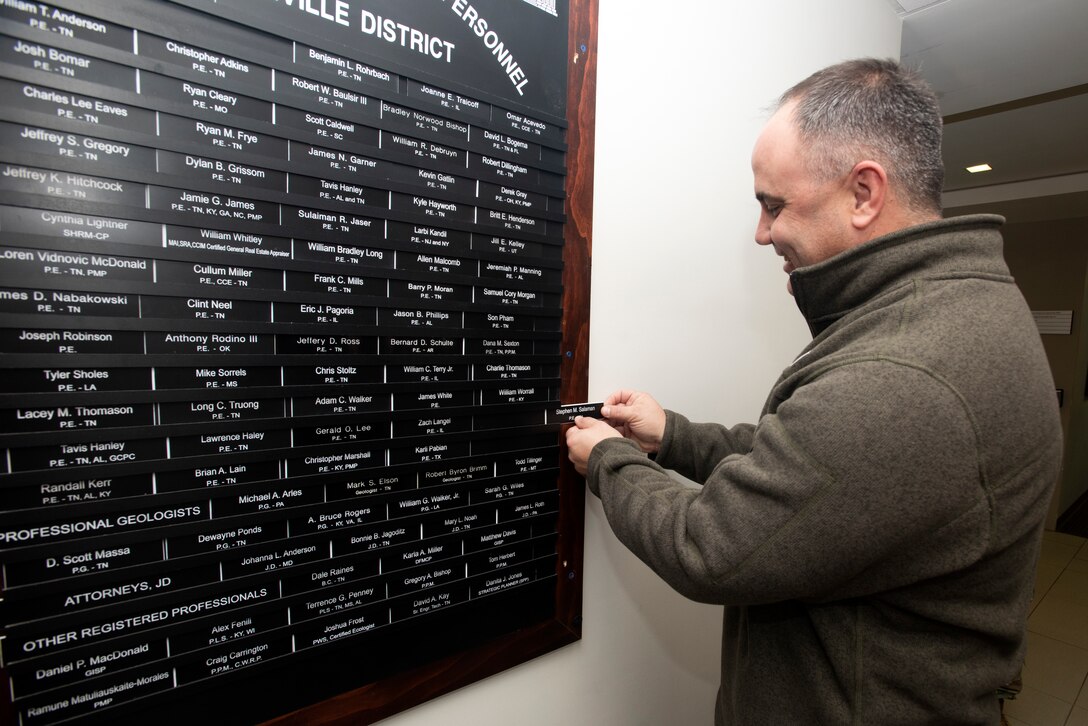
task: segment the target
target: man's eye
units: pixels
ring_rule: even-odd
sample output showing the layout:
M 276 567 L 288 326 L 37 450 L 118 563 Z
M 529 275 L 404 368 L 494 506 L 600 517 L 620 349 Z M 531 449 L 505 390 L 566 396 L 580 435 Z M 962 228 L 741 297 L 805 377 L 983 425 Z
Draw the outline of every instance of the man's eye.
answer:
M 765 209 L 767 213 L 771 216 L 776 218 L 782 210 L 782 205 L 765 205 Z

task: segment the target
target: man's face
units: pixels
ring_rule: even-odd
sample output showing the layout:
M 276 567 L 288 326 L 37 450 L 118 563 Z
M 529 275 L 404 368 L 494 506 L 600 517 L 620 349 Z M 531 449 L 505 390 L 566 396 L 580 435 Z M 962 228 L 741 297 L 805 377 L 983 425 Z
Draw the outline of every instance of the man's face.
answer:
M 850 215 L 853 200 L 844 179 L 827 181 L 816 179 L 807 169 L 801 154 L 801 145 L 791 117 L 793 104 L 787 104 L 777 111 L 766 125 L 755 146 L 752 157 L 756 197 L 762 207 L 755 237 L 756 243 L 773 246 L 777 254 L 785 258 L 784 271 L 788 274 L 797 268 L 809 266 L 830 258 L 852 246 Z M 787 288 L 792 295 L 792 285 L 787 281 Z

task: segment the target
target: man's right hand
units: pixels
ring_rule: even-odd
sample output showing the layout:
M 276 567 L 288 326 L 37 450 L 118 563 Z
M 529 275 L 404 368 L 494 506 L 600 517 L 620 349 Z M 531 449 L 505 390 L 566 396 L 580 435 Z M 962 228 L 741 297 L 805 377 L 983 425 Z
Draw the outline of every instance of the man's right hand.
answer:
M 604 418 L 626 438 L 631 439 L 646 453 L 657 453 L 665 431 L 666 415 L 662 407 L 647 393 L 623 389 L 613 393 L 605 399 L 601 413 Z

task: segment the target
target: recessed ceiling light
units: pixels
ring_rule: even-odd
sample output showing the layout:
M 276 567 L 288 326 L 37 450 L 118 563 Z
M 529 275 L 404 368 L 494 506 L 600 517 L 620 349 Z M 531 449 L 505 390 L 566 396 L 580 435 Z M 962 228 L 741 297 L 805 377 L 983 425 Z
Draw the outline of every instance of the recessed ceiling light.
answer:
M 910 14 L 925 8 L 929 6 L 937 4 L 943 0 L 896 0 L 895 4 L 905 13 Z
M 966 167 L 966 171 L 973 174 L 992 170 L 992 167 L 988 163 L 985 163 Z

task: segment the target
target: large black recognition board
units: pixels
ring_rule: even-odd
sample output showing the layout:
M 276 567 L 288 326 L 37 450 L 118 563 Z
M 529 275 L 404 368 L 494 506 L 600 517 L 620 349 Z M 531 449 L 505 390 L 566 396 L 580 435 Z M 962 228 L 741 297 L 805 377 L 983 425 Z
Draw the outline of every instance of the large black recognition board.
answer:
M 372 720 L 576 638 L 579 620 L 569 590 L 580 569 L 582 489 L 568 485 L 554 410 L 575 353 L 563 338 L 565 196 L 568 180 L 568 0 L 67 0 L 53 4 L 1 0 L 0 19 L 0 529 L 3 566 L 3 714 L 11 723 L 255 723 L 304 712 L 306 723 Z M 393 683 L 420 695 L 347 700 L 323 716 L 319 704 Z M 545 631 L 561 620 L 567 633 L 519 646 L 517 633 Z M 426 686 L 428 667 L 477 671 Z

